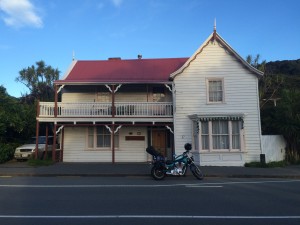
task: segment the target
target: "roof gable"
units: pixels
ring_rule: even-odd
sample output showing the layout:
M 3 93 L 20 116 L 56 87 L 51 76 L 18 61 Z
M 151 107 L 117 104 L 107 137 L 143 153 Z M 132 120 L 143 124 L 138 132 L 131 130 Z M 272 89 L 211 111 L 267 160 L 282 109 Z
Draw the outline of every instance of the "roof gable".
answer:
M 69 70 L 66 74 L 63 79 L 55 82 L 56 83 L 64 84 L 69 83 L 77 84 L 86 83 L 154 83 L 169 82 L 171 73 L 179 69 L 189 58 L 166 58 L 164 59 L 147 59 L 125 60 L 118 59 L 108 60 L 79 61 L 75 61 L 71 66 Z
M 218 41 L 223 47 L 227 49 L 229 53 L 230 53 L 242 64 L 250 71 L 256 75 L 257 76 L 263 76 L 263 72 L 260 71 L 253 67 L 246 61 L 229 45 L 217 32 L 213 32 L 206 40 L 197 50 L 184 64 L 183 66 L 174 72 L 170 75 L 170 78 L 173 79 L 178 75 L 182 73 L 190 64 L 203 50 L 209 43 L 211 41 Z

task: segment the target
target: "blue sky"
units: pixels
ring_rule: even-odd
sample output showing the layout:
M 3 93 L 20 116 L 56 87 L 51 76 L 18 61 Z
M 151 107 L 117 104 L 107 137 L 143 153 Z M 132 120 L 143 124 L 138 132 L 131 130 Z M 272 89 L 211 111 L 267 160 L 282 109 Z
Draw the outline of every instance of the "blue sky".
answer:
M 79 60 L 104 60 L 110 57 L 120 57 L 124 59 L 135 59 L 139 53 L 145 58 L 162 58 L 185 57 L 191 56 L 213 31 L 214 18 L 217 20 L 217 32 L 244 58 L 249 54 L 253 55 L 260 54 L 262 59 L 269 61 L 300 59 L 300 46 L 299 42 L 300 32 L 300 0 L 294 0 L 195 0 L 0 0 L 0 85 L 4 86 L 10 95 L 18 97 L 28 92 L 23 84 L 15 82 L 15 78 L 19 75 L 19 71 L 32 65 L 39 60 L 44 60 L 46 64 L 59 69 L 62 77 L 68 68 L 72 60 L 73 50 L 75 54 L 75 58 Z

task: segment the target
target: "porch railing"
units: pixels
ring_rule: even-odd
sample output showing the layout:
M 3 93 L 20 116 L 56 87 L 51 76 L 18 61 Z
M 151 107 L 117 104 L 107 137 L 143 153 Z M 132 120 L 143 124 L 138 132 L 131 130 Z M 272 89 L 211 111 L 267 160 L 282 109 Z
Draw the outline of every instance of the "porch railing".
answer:
M 116 117 L 173 117 L 173 106 L 172 102 L 116 102 L 114 111 Z M 89 102 L 57 102 L 57 117 L 111 117 L 113 114 L 112 106 L 111 103 Z M 39 107 L 39 117 L 54 117 L 54 102 L 40 102 Z

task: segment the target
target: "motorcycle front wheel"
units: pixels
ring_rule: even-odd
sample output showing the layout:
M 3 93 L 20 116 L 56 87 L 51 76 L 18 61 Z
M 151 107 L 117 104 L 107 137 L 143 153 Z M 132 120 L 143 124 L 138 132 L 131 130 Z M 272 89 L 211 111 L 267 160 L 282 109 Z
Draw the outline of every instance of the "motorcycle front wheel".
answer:
M 163 167 L 159 166 L 153 166 L 151 170 L 151 174 L 154 179 L 156 180 L 160 180 L 164 179 L 165 175 L 165 173 Z
M 197 179 L 201 180 L 205 177 L 204 176 L 202 172 L 198 166 L 194 164 L 191 164 L 190 167 L 190 169 L 192 173 Z

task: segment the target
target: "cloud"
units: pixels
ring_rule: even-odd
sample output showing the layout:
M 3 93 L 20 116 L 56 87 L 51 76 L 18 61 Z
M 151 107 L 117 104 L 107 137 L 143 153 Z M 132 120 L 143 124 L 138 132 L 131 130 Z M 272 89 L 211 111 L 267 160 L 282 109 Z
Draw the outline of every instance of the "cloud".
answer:
M 124 0 L 111 0 L 112 4 L 116 7 L 120 7 L 123 1 Z
M 43 26 L 43 22 L 40 16 L 36 14 L 36 9 L 32 3 L 28 0 L 0 0 L 0 11 L 3 11 L 5 15 L 3 19 L 6 25 L 9 26 L 17 28 L 28 26 L 40 28 Z

